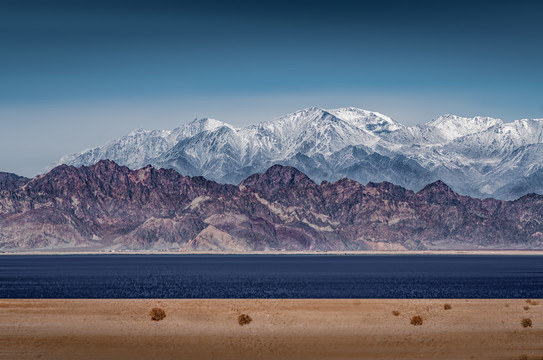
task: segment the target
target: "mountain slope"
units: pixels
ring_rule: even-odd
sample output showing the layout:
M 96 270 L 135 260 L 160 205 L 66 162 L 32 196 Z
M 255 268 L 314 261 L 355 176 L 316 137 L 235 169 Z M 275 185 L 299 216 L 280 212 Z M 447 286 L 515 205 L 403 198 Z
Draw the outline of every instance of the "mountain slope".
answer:
M 509 123 L 487 117 L 466 118 L 453 115 L 444 115 L 423 125 L 407 127 L 382 114 L 350 107 L 328 110 L 312 107 L 266 122 L 238 129 L 214 119 L 199 119 L 171 131 L 150 131 L 138 130 L 102 146 L 59 159 L 56 165 L 63 163 L 76 166 L 91 165 L 102 159 L 109 159 L 134 169 L 150 164 L 157 167 L 172 168 L 185 175 L 202 176 L 218 182 L 236 184 L 251 174 L 264 171 L 274 164 L 291 165 L 303 170 L 314 181 L 334 181 L 346 176 L 364 183 L 389 181 L 415 191 L 420 190 L 425 184 L 440 179 L 462 194 L 478 197 L 495 197 L 507 200 L 533 192 L 540 192 L 538 173 L 541 166 L 539 144 L 543 144 L 543 119 L 519 120 Z
M 362 184 L 345 178 L 333 183 L 325 181 L 319 185 L 295 168 L 275 165 L 265 172 L 250 176 L 237 186 L 219 184 L 201 177 L 183 176 L 171 169 L 157 169 L 148 166 L 134 171 L 106 160 L 89 167 L 60 166 L 9 191 L 0 191 L 0 248 L 4 250 L 77 248 L 81 250 L 128 249 L 161 249 L 219 251 L 324 250 L 452 249 L 543 248 L 543 196 L 531 194 L 510 202 L 491 199 L 481 200 L 459 195 L 441 181 L 432 182 L 417 193 L 387 182 Z

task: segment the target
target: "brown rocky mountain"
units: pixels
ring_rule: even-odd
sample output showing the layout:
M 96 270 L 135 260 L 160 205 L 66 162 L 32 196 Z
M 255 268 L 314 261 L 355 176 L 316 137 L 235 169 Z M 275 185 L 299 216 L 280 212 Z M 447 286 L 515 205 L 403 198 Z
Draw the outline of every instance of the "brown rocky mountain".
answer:
M 15 174 L 10 173 L 0 172 L 0 191 L 3 190 L 14 190 L 30 181 L 30 179 L 25 177 L 19 176 Z
M 58 166 L 48 173 L 30 180 L 2 173 L 0 177 L 0 246 L 3 250 L 32 249 L 160 249 L 220 251 L 313 250 L 420 249 L 543 248 L 543 196 L 531 194 L 514 201 L 482 200 L 456 194 L 443 182 L 435 182 L 416 193 L 390 183 L 370 183 L 365 186 L 348 179 L 317 184 L 295 168 L 275 165 L 262 174 L 251 175 L 238 186 L 218 184 L 200 177 L 185 177 L 173 170 L 157 169 L 149 166 L 134 171 L 110 161 L 101 161 L 89 167 Z

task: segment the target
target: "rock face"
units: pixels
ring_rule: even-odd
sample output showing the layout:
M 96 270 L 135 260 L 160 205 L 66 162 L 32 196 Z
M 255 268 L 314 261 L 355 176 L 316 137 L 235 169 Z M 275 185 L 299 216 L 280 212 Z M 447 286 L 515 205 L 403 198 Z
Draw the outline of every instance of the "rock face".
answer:
M 0 191 L 5 190 L 13 190 L 27 183 L 30 179 L 23 177 L 10 173 L 0 172 Z
M 3 181 L 0 193 L 0 248 L 6 250 L 79 248 L 83 250 L 112 249 L 163 249 L 217 251 L 318 250 L 485 249 L 543 248 L 543 196 L 531 194 L 514 201 L 482 200 L 459 195 L 441 181 L 435 181 L 417 193 L 387 182 L 362 184 L 345 178 L 333 183 L 324 181 L 319 185 L 293 167 L 274 165 L 265 172 L 248 177 L 237 186 L 219 184 L 201 177 L 186 177 L 171 169 L 155 169 L 149 165 L 136 171 L 106 160 L 89 167 L 58 166 L 48 173 L 30 180 L 10 177 L 10 181 Z
M 156 167 L 171 168 L 185 175 L 200 176 L 222 183 L 237 184 L 251 174 L 264 171 L 274 164 L 292 166 L 302 171 L 315 181 L 336 181 L 346 176 L 361 183 L 387 181 L 417 192 L 427 184 L 441 179 L 459 193 L 480 198 L 490 197 L 511 200 L 532 192 L 543 194 L 543 119 L 526 119 L 505 123 L 498 119 L 477 116 L 471 118 L 452 115 L 443 115 L 423 125 L 407 127 L 382 114 L 352 107 L 328 110 L 313 107 L 295 112 L 274 120 L 238 129 L 214 119 L 198 119 L 171 131 L 156 130 L 152 131 L 138 130 L 102 146 L 60 158 L 56 165 L 89 166 L 104 158 L 135 169 L 151 164 Z

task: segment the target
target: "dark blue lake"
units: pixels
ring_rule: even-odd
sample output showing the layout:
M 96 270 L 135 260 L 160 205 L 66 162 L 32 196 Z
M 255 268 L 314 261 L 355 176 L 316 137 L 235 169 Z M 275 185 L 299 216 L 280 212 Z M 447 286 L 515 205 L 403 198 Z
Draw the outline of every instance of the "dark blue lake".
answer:
M 18 256 L 0 256 L 0 298 L 543 298 L 543 256 L 430 255 L 354 255 L 350 256 L 318 255 L 86 255 L 33 256 L 22 255 Z

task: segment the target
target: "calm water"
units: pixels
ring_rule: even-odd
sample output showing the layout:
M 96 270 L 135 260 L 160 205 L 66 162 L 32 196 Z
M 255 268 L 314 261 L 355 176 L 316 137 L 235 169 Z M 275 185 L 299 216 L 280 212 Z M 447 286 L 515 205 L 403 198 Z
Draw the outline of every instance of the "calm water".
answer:
M 248 255 L 94 255 L 26 256 L 0 256 L 0 298 L 543 298 L 543 256 L 405 255 L 342 256 Z

